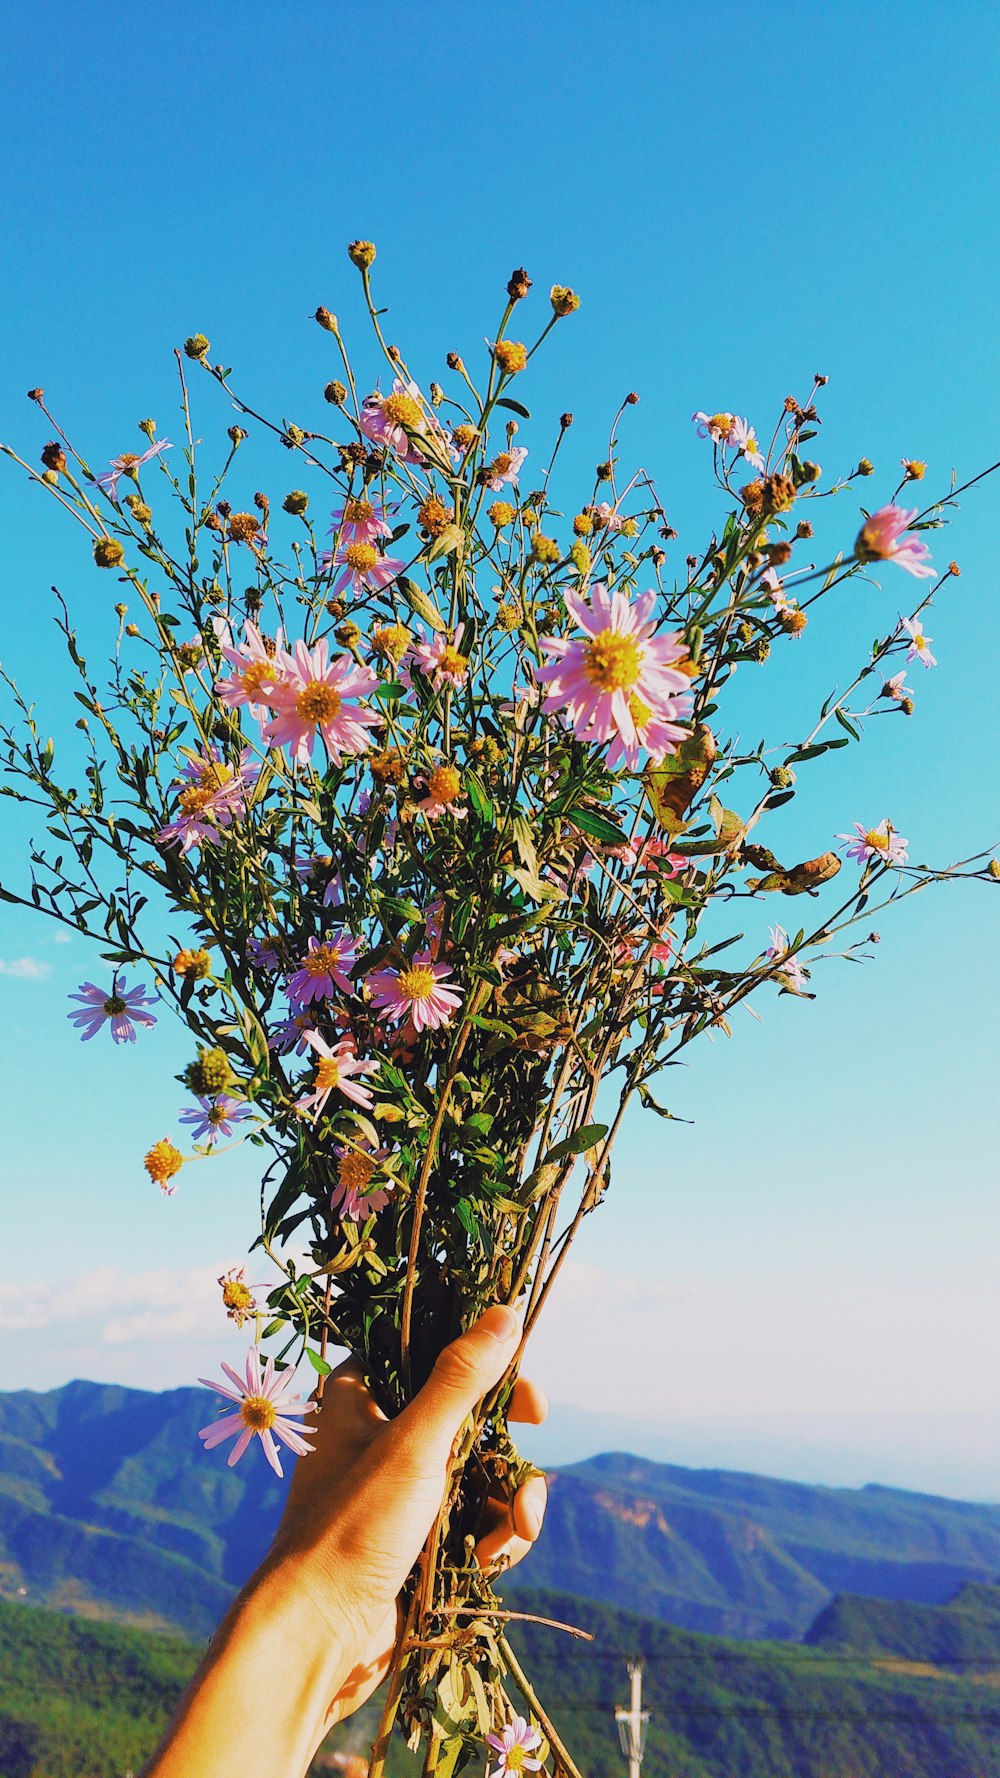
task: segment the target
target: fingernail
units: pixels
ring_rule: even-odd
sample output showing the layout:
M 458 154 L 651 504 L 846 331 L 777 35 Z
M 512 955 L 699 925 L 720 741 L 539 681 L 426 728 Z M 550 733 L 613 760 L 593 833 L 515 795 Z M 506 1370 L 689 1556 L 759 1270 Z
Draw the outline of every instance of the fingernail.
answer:
M 487 1309 L 478 1321 L 478 1328 L 486 1332 L 498 1342 L 508 1342 L 519 1328 L 518 1318 L 512 1309 L 504 1305 L 497 1304 Z

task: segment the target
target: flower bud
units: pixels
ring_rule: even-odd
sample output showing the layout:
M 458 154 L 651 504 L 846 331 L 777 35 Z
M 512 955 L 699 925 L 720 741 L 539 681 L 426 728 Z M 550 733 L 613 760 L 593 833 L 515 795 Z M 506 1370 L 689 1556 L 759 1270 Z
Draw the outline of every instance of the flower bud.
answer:
M 219 1047 L 199 1049 L 197 1060 L 188 1065 L 183 1074 L 184 1083 L 198 1096 L 211 1097 L 231 1089 L 235 1078 L 224 1050 Z
M 788 562 L 792 553 L 791 544 L 786 539 L 774 544 L 768 545 L 765 552 L 770 566 L 775 567 L 780 566 Z
M 99 568 L 113 569 L 121 566 L 125 558 L 125 549 L 120 541 L 110 537 L 104 536 L 96 539 L 93 546 L 93 554 L 95 563 Z
M 633 391 L 626 395 L 626 405 L 632 406 L 638 404 L 640 400 L 640 397 L 638 393 Z
M 324 389 L 324 397 L 327 402 L 339 406 L 343 404 L 346 399 L 348 391 L 343 383 L 335 379 L 327 384 Z
M 855 475 L 866 477 L 871 476 L 874 472 L 874 466 L 870 460 L 862 456 L 855 471 Z
M 577 537 L 591 535 L 593 528 L 593 515 L 588 511 L 582 511 L 573 518 L 573 531 Z
M 66 469 L 66 457 L 62 445 L 56 440 L 45 445 L 41 453 L 41 461 L 48 470 L 59 473 Z
M 461 356 L 457 353 L 450 351 L 447 355 L 446 360 L 448 367 L 453 370 L 460 372 L 464 372 L 465 368 Z
M 129 508 L 136 523 L 148 527 L 152 518 L 152 510 L 143 500 L 140 494 L 125 495 L 125 503 Z
M 592 555 L 588 546 L 581 541 L 577 541 L 570 549 L 570 560 L 582 580 L 590 571 L 592 564 Z
M 44 391 L 42 387 L 37 387 L 27 390 L 27 398 L 37 403 L 41 403 L 44 397 Z
M 564 431 L 568 429 L 573 424 L 574 416 L 572 412 L 565 412 L 560 417 L 560 428 Z
M 991 859 L 987 868 L 990 876 L 995 880 L 1000 880 L 1000 858 L 996 858 Z
M 125 626 L 125 635 L 131 638 L 135 638 L 139 637 L 141 633 L 139 627 L 134 623 L 130 623 Z
M 352 263 L 360 270 L 364 272 L 370 269 L 376 257 L 376 247 L 373 242 L 362 240 L 356 240 L 350 243 L 347 250 Z
M 227 435 L 235 448 L 238 448 L 241 443 L 249 436 L 248 432 L 236 423 L 227 429 Z
M 119 602 L 114 607 L 115 612 L 121 620 L 124 618 L 128 610 L 127 604 Z
M 578 309 L 580 305 L 580 297 L 568 287 L 553 284 L 550 291 L 550 300 L 555 318 L 561 318 L 567 316 Z
M 777 767 L 769 772 L 770 783 L 776 788 L 783 789 L 791 787 L 796 781 L 794 773 L 788 767 Z
M 149 439 L 152 443 L 156 430 L 156 423 L 154 419 L 150 418 L 145 418 L 138 423 L 139 430 L 143 432 Z
M 301 490 L 292 490 L 285 497 L 282 503 L 284 511 L 294 516 L 301 516 L 306 513 L 309 502 L 309 497 L 307 493 Z
M 821 466 L 812 461 L 807 460 L 800 463 L 800 477 L 803 484 L 810 484 L 820 479 L 822 473 Z
M 948 573 L 953 577 L 959 577 L 961 574 L 961 569 L 956 561 L 951 561 L 948 566 Z
M 520 300 L 526 297 L 532 285 L 532 281 L 523 267 L 514 270 L 507 284 L 507 292 L 512 301 Z
M 282 444 L 289 449 L 294 449 L 301 445 L 306 437 L 306 433 L 296 425 L 289 423 L 281 437 Z
M 915 707 L 913 697 L 903 697 L 899 703 L 899 707 L 904 715 L 909 716 L 913 714 Z
M 336 639 L 342 646 L 350 648 L 356 645 L 361 639 L 362 631 L 355 622 L 349 620 L 336 627 L 335 632 Z
M 536 533 L 532 541 L 532 555 L 537 562 L 544 565 L 550 565 L 560 561 L 561 552 L 557 541 L 540 533 Z
M 905 458 L 901 460 L 901 465 L 905 473 L 905 479 L 917 481 L 923 479 L 926 473 L 927 465 L 925 461 L 919 460 L 909 460 Z
M 174 958 L 172 965 L 174 972 L 183 978 L 197 980 L 203 979 L 211 973 L 211 957 L 209 951 L 203 949 L 181 949 Z
M 429 394 L 432 406 L 436 408 L 440 406 L 445 398 L 445 393 L 441 385 L 435 381 L 431 381 L 429 388 Z
M 515 508 L 510 503 L 503 501 L 496 501 L 488 508 L 488 516 L 492 524 L 498 530 L 512 522 L 515 514 Z
M 797 525 L 795 535 L 797 539 L 804 540 L 812 537 L 813 533 L 813 528 L 810 522 L 806 521 L 802 521 Z
M 210 349 L 210 342 L 204 334 L 199 333 L 188 337 L 184 343 L 183 349 L 186 356 L 190 359 L 197 361 L 205 359 Z
M 315 312 L 314 318 L 319 325 L 326 330 L 336 335 L 338 331 L 337 317 L 325 307 L 320 305 Z
M 613 475 L 613 465 L 611 461 L 605 461 L 595 465 L 595 474 L 599 482 L 607 481 L 610 482 Z

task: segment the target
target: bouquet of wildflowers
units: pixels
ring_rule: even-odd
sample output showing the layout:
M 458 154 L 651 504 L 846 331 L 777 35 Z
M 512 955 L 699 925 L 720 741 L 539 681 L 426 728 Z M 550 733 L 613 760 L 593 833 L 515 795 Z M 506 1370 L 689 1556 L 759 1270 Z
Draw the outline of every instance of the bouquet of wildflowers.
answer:
M 818 834 L 813 857 L 788 857 L 770 831 L 771 814 L 799 793 L 802 767 L 862 740 L 866 719 L 914 711 L 907 675 L 935 665 L 922 616 L 956 564 L 935 570 L 928 542 L 956 491 L 921 512 L 895 503 L 925 467 L 908 460 L 889 502 L 850 521 L 847 546 L 827 562 L 809 559 L 816 504 L 873 474 L 866 460 L 827 487 L 806 448 L 819 429 L 819 377 L 805 400 L 787 399 L 768 445 L 735 413 L 695 414 L 721 493 L 725 519 L 703 553 L 672 563 L 673 530 L 648 475 L 622 476 L 616 418 L 601 463 L 569 505 L 557 458 L 573 417 L 564 413 L 541 459 L 519 442 L 532 355 L 579 299 L 555 285 L 535 344 L 519 342 L 531 280 L 515 271 L 496 333 L 469 364 L 455 351 L 425 393 L 383 331 L 369 282 L 375 247 L 352 243 L 382 372 L 359 383 L 334 314 L 316 310 L 334 359 L 327 431 L 256 413 L 198 334 L 177 355 L 184 438 L 173 445 L 143 420 L 144 445 L 96 474 L 32 390 L 50 433 L 37 470 L 5 446 L 50 499 L 87 531 L 94 562 L 119 585 L 111 676 L 97 683 L 61 599 L 57 622 L 79 677 L 78 755 L 68 776 L 10 678 L 4 792 L 42 813 L 26 876 L 0 891 L 96 939 L 103 963 L 74 999 L 82 1037 L 131 1041 L 169 1004 L 192 1033 L 182 1130 L 151 1141 L 145 1171 L 167 1195 L 186 1182 L 185 1162 L 232 1138 L 263 1149 L 261 1243 L 280 1271 L 264 1303 L 236 1271 L 220 1281 L 228 1314 L 256 1328 L 244 1378 L 230 1370 L 229 1414 L 202 1434 L 209 1448 L 235 1436 L 234 1462 L 255 1436 L 280 1474 L 280 1446 L 308 1452 L 289 1378 L 302 1357 L 324 1377 L 328 1347 L 348 1348 L 390 1415 L 424 1382 L 440 1349 L 494 1300 L 521 1306 L 530 1333 L 581 1224 L 609 1189 L 614 1141 L 632 1100 L 667 1118 L 657 1078 L 696 1037 L 721 1030 L 750 996 L 809 996 L 816 955 L 858 955 L 874 913 L 937 878 L 1000 876 L 987 854 L 942 867 L 913 864 L 891 817 L 868 809 L 847 835 Z M 526 1473 L 505 1425 L 512 1376 L 486 1400 L 455 1451 L 449 1493 L 413 1584 L 376 1761 L 394 1718 L 453 1767 L 490 1737 L 501 1763 L 573 1765 L 507 1643 L 490 1573 L 470 1559 L 483 1499 L 512 1492 Z M 890 623 L 798 742 L 731 738 L 725 696 L 736 669 L 760 676 L 760 709 L 771 715 L 766 662 L 774 649 L 805 647 L 810 606 L 883 568 L 918 595 L 909 614 Z M 192 373 L 237 411 L 221 461 L 204 471 L 188 389 Z M 277 504 L 247 478 L 246 456 L 270 432 L 300 481 Z M 510 1720 L 512 1679 L 534 1718 Z

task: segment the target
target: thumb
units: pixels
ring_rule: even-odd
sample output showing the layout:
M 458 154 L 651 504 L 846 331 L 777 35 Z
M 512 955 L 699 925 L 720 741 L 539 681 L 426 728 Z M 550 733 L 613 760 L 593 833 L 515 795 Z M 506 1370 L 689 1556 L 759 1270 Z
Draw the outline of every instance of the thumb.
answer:
M 520 1319 L 510 1307 L 497 1304 L 487 1309 L 467 1332 L 442 1350 L 427 1383 L 395 1423 L 401 1433 L 414 1431 L 424 1438 L 441 1443 L 445 1457 L 464 1421 L 484 1395 L 501 1379 L 517 1349 L 521 1333 Z

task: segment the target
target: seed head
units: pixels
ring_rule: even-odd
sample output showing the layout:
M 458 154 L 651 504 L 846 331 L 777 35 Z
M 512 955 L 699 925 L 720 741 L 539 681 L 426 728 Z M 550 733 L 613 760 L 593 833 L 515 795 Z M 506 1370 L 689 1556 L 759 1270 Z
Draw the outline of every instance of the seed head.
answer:
M 320 305 L 315 312 L 314 319 L 324 329 L 334 334 L 338 333 L 338 326 L 337 317 L 325 307 Z
M 547 565 L 557 563 L 561 557 L 561 551 L 557 541 L 540 533 L 536 533 L 532 541 L 532 554 L 535 560 L 541 564 Z
M 204 334 L 198 333 L 188 337 L 185 341 L 183 349 L 185 354 L 189 359 L 197 361 L 205 359 L 210 349 L 210 342 Z
M 363 272 L 369 270 L 376 257 L 376 247 L 373 242 L 362 240 L 355 240 L 348 245 L 348 254 L 353 264 Z
M 230 1089 L 236 1082 L 224 1049 L 217 1047 L 199 1049 L 197 1060 L 189 1065 L 183 1075 L 184 1083 L 198 1096 L 213 1097 Z
M 454 509 L 446 504 L 436 495 L 431 494 L 425 499 L 418 511 L 418 523 L 434 538 L 440 537 L 452 522 L 454 517 Z
M 555 318 L 562 318 L 576 311 L 580 305 L 580 297 L 569 287 L 553 285 L 550 290 L 550 300 Z
M 324 387 L 324 397 L 327 402 L 339 406 L 343 404 L 347 396 L 346 386 L 338 380 L 333 380 Z
M 66 457 L 62 445 L 56 440 L 45 445 L 41 453 L 41 461 L 45 468 L 56 473 L 62 473 L 66 467 Z
M 284 511 L 294 516 L 303 516 L 307 510 L 309 502 L 309 495 L 304 490 L 292 490 L 285 497 L 282 503 Z
M 488 510 L 488 516 L 492 524 L 498 530 L 511 523 L 515 515 L 515 507 L 507 502 L 498 500 L 491 505 Z
M 446 357 L 447 366 L 451 369 L 463 373 L 465 369 L 463 360 L 459 354 L 449 350 Z
M 532 281 L 523 267 L 516 269 L 512 274 L 507 284 L 507 292 L 512 301 L 520 300 L 526 297 L 532 285 Z
M 205 948 L 198 949 L 183 949 L 178 952 L 173 960 L 173 968 L 175 973 L 185 979 L 202 980 L 211 973 L 211 955 Z
M 563 431 L 568 430 L 573 423 L 574 417 L 572 412 L 564 412 L 560 417 L 560 427 Z
M 98 567 L 106 569 L 113 569 L 121 566 L 125 558 L 125 549 L 119 540 L 105 536 L 95 540 L 93 547 L 93 554 L 95 563 Z
M 573 518 L 573 531 L 576 536 L 586 536 L 591 534 L 593 530 L 593 517 L 591 511 L 582 511 Z
M 592 553 L 586 544 L 579 540 L 574 543 L 569 552 L 571 562 L 582 580 L 590 571 L 592 564 Z

